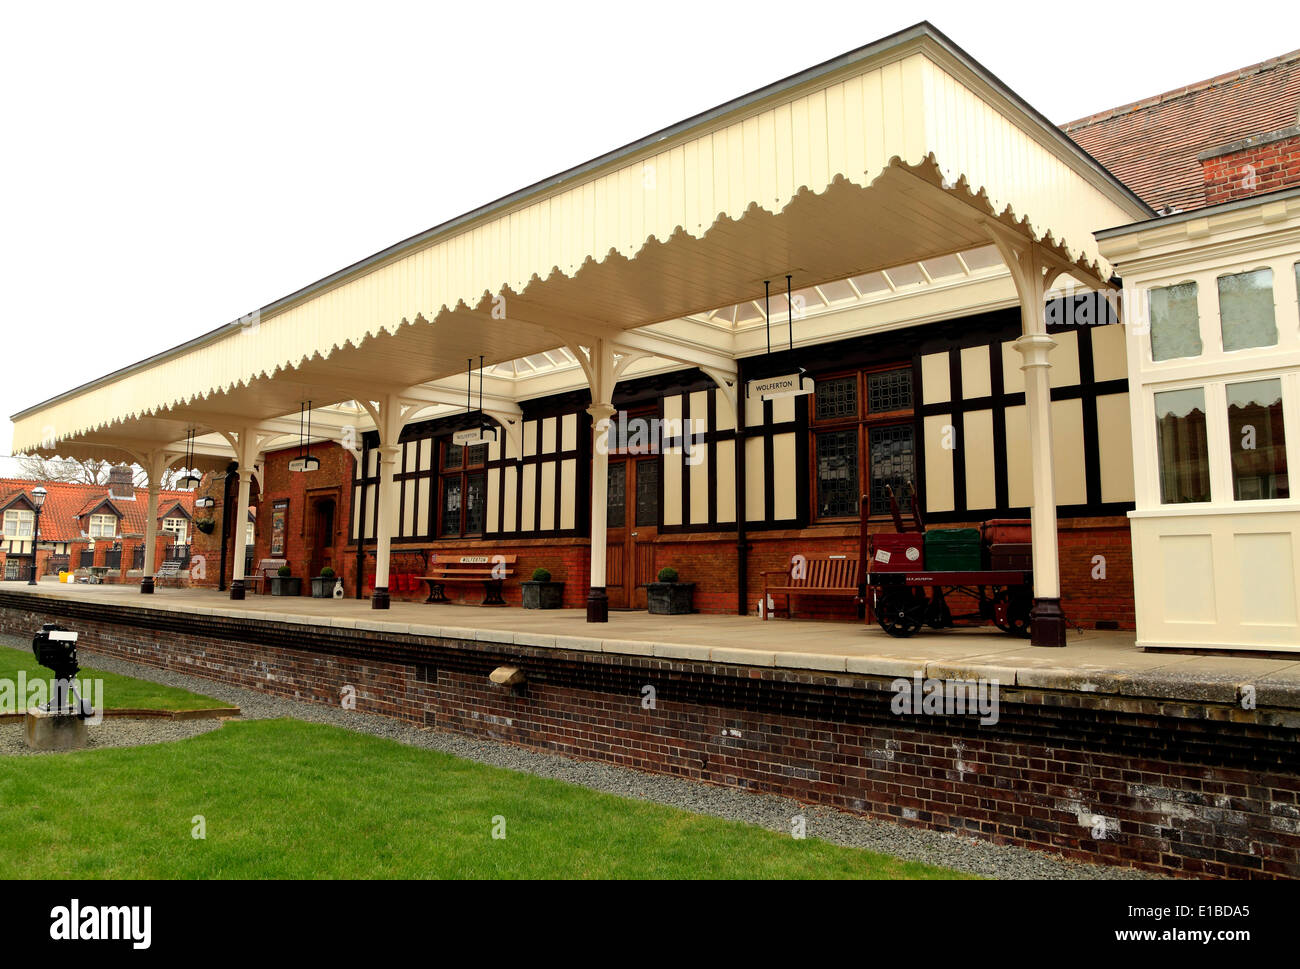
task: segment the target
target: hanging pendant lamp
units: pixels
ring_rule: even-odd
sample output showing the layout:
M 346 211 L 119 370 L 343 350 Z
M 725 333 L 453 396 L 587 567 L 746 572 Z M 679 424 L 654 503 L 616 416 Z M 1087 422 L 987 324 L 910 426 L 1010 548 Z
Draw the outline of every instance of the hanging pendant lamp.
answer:
M 188 433 L 186 451 L 186 473 L 177 479 L 177 487 L 182 490 L 191 490 L 197 488 L 200 483 L 200 478 L 196 476 L 193 469 L 194 465 L 194 450 L 195 430 L 192 426 Z
M 310 432 L 311 410 L 312 400 L 300 405 L 300 453 L 298 457 L 289 461 L 288 468 L 289 472 L 307 473 L 319 470 L 321 461 L 310 453 Z M 304 419 L 306 428 L 304 434 Z

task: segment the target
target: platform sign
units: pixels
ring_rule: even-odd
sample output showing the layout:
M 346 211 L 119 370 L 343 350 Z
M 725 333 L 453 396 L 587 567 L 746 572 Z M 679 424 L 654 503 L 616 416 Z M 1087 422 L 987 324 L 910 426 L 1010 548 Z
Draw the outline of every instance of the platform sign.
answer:
M 452 436 L 452 444 L 464 446 L 474 446 L 497 440 L 497 429 L 493 427 L 485 427 L 481 428 L 473 428 L 454 432 Z
M 814 393 L 815 383 L 802 369 L 797 372 L 779 376 L 749 380 L 746 385 L 746 397 L 757 396 L 766 401 L 779 398 L 800 396 Z

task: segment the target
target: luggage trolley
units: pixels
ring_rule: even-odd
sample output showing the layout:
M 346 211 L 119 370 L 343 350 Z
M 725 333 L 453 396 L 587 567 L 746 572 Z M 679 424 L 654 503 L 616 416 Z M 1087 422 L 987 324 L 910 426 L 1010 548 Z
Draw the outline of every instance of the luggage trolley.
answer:
M 867 561 L 866 589 L 870 615 L 891 636 L 907 638 L 927 625 L 936 630 L 991 621 L 1010 636 L 1029 636 L 1032 601 L 1032 567 L 1027 543 L 1005 542 L 1006 538 L 1023 537 L 1024 523 L 997 520 L 984 523 L 982 542 L 994 541 L 990 555 L 995 567 L 952 571 L 925 569 L 922 552 L 924 530 L 915 489 L 909 484 L 912 522 L 904 524 L 893 489 L 886 488 L 897 533 L 872 536 Z M 954 614 L 948 600 L 957 598 L 970 606 L 971 611 Z M 867 496 L 862 497 L 862 534 L 867 535 Z

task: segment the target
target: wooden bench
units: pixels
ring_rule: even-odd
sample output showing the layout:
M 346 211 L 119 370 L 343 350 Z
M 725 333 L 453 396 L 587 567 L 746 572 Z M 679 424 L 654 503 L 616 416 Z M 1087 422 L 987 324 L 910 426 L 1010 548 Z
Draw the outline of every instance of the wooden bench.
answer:
M 445 594 L 445 585 L 452 584 L 483 583 L 485 595 L 481 605 L 506 605 L 502 595 L 504 581 L 513 575 L 517 556 L 483 552 L 454 552 L 433 555 L 429 568 L 429 574 L 419 577 L 428 585 L 429 593 L 426 603 L 444 603 L 448 601 Z
M 763 604 L 763 619 L 767 619 L 774 610 L 767 607 L 769 594 L 786 595 L 787 619 L 793 616 L 792 605 L 795 596 L 851 597 L 857 599 L 862 593 L 859 583 L 860 562 L 857 558 L 845 553 L 817 556 L 796 556 L 785 570 L 766 570 L 762 572 L 764 581 Z M 781 576 L 785 580 L 779 584 L 772 584 L 771 576 Z
M 260 594 L 267 594 L 269 590 L 269 580 L 274 574 L 278 574 L 279 569 L 289 563 L 285 558 L 267 558 L 261 560 L 251 575 L 245 577 L 245 585 L 255 583 Z

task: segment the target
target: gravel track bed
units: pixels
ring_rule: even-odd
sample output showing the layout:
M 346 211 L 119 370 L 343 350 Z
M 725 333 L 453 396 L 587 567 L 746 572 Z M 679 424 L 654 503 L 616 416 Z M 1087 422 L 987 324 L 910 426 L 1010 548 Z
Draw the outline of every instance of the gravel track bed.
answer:
M 697 813 L 749 823 L 788 835 L 794 815 L 805 817 L 807 835 L 839 845 L 867 849 L 907 860 L 918 861 L 997 879 L 1155 879 L 1161 876 L 1129 869 L 1073 862 L 1052 854 L 952 834 L 907 827 L 783 798 L 530 750 L 509 744 L 416 727 L 388 718 L 315 703 L 275 697 L 197 676 L 158 669 L 82 650 L 82 662 L 94 668 L 189 690 L 239 706 L 244 719 L 289 718 L 338 726 L 422 748 L 438 750 L 476 762 L 555 779 L 620 796 L 659 803 Z M 173 740 L 215 729 L 214 721 L 170 722 L 150 722 L 151 729 L 165 725 L 178 731 Z M 0 637 L 4 645 L 30 646 L 12 637 Z

